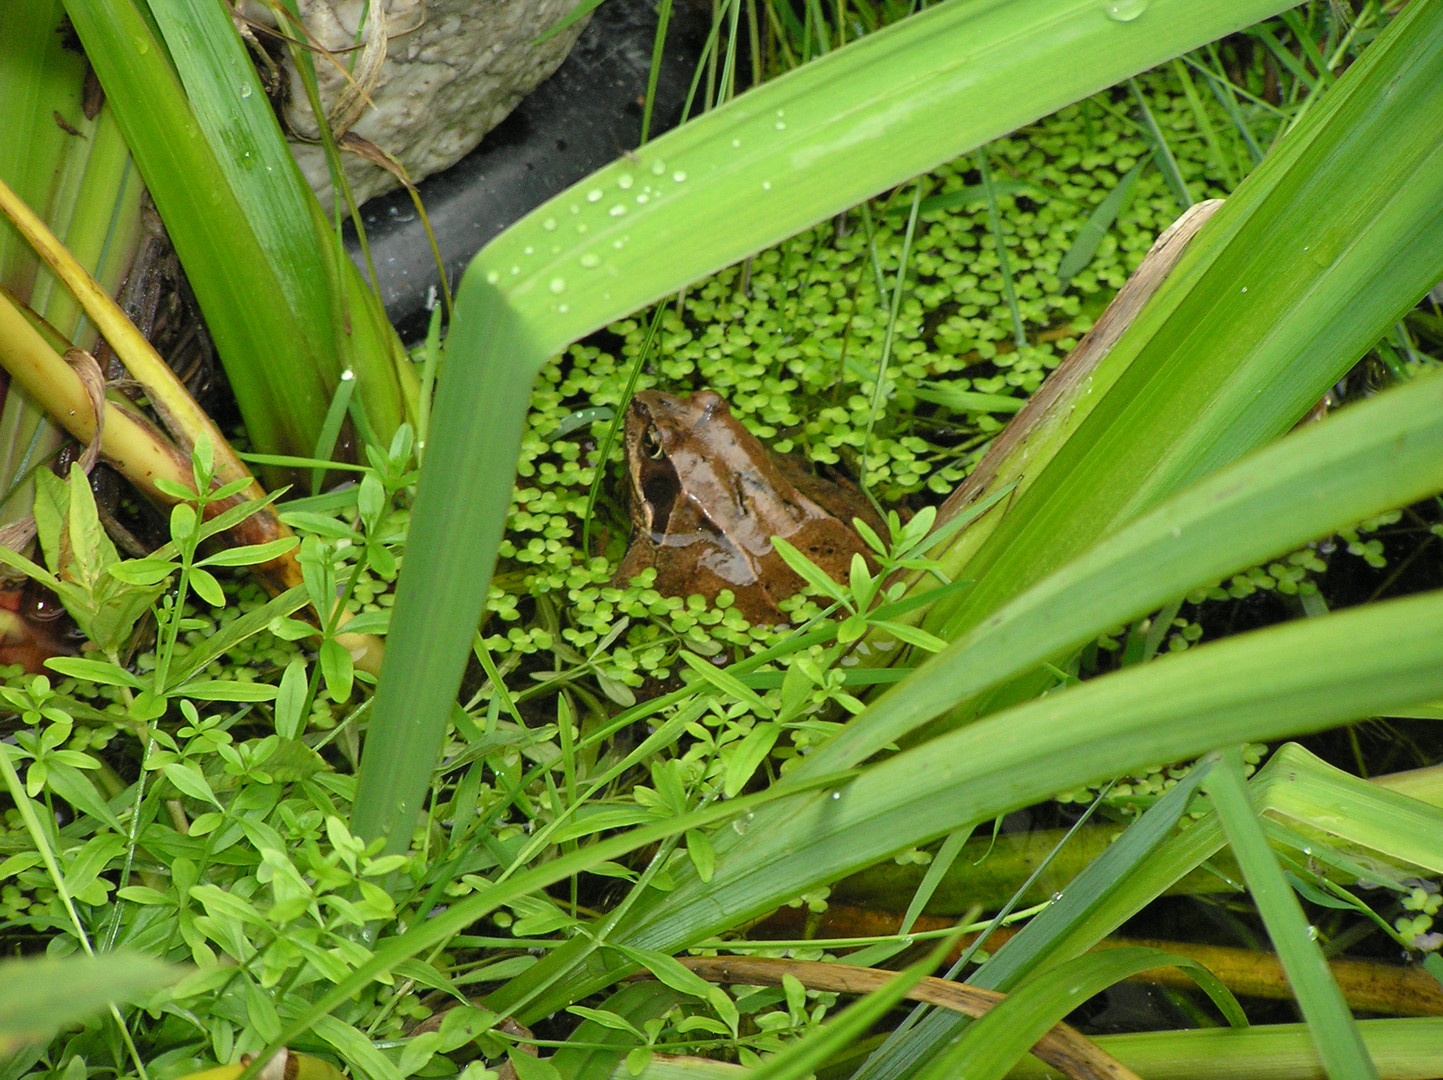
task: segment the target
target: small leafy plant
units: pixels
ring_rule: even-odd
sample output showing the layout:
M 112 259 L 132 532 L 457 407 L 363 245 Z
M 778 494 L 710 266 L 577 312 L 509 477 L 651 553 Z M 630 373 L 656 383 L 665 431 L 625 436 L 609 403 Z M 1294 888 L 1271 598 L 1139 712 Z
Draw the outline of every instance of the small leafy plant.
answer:
M 199 965 L 119 1029 L 112 1019 L 68 1031 L 10 1071 L 152 1070 L 166 1078 L 285 1044 L 383 1078 L 484 1072 L 471 1055 L 509 1056 L 522 1080 L 650 1068 L 656 1052 L 699 1047 L 793 1078 L 861 1039 L 923 967 L 838 1017 L 793 966 L 776 987 L 726 994 L 672 953 L 757 950 L 723 936 L 782 904 L 822 909 L 833 881 L 889 858 L 928 864 L 903 917 L 910 929 L 981 823 L 1062 790 L 1204 754 L 1173 787 L 1134 793 L 1138 818 L 972 977 L 1012 996 L 986 1021 L 925 1018 L 858 1069 L 863 1078 L 999 1074 L 1088 991 L 1173 958 L 1150 951 L 1089 955 L 1085 949 L 1227 844 L 1235 851 L 1330 1070 L 1364 1076 L 1374 1031 L 1350 1021 L 1298 904 L 1343 903 L 1339 883 L 1385 880 L 1398 911 L 1369 912 L 1404 940 L 1427 944 L 1427 878 L 1439 875 L 1436 809 L 1284 746 L 1249 781 L 1239 746 L 1312 732 L 1380 711 L 1426 713 L 1438 695 L 1443 617 L 1436 594 L 1358 607 L 1199 646 L 1161 648 L 1187 594 L 1297 582 L 1279 555 L 1443 488 L 1439 379 L 1424 375 L 1269 446 L 1438 275 L 1431 143 L 1395 131 L 1440 132 L 1437 12 L 1413 4 L 1340 81 L 1334 74 L 1355 34 L 1321 6 L 1253 34 L 1271 47 L 1284 26 L 1299 44 L 1297 109 L 1228 82 L 1216 57 L 1188 62 L 1228 114 L 1272 106 L 1282 138 L 1099 365 L 1062 387 L 1019 469 L 969 508 L 899 520 L 843 585 L 794 561 L 811 588 L 786 636 L 755 632 L 727 610 L 607 584 L 607 559 L 567 544 L 592 469 L 582 432 L 617 389 L 583 384 L 592 344 L 544 377 L 535 429 L 523 435 L 529 375 L 576 334 L 993 133 L 1081 92 L 1262 12 L 1231 4 L 1215 25 L 1155 0 L 1149 12 L 1062 4 L 1057 17 L 1098 44 L 1085 71 L 1073 36 L 1028 32 L 1058 62 L 1016 70 L 1017 26 L 987 4 L 943 4 L 623 160 L 497 240 L 462 285 L 413 521 L 410 431 L 370 449 L 357 486 L 290 504 L 303 580 L 275 600 L 232 593 L 203 541 L 214 468 L 200 447 L 165 550 L 127 563 L 90 535 L 85 496 L 50 485 L 45 572 L 100 635 L 101 650 L 4 690 L 26 729 L 0 748 L 12 801 L 0 890 L 7 917 L 59 954 L 93 940 Z M 1079 163 L 1116 185 L 1073 191 L 1022 143 L 954 165 L 933 189 L 855 214 L 890 222 L 834 249 L 855 280 L 807 280 L 805 263 L 834 259 L 816 239 L 699 286 L 684 317 L 655 319 L 669 339 L 641 378 L 727 375 L 755 425 L 783 429 L 819 457 L 857 455 L 867 477 L 902 492 L 925 484 L 918 446 L 899 428 L 858 432 L 887 400 L 978 417 L 942 470 L 959 468 L 1092 317 L 1040 283 L 1098 284 L 1068 244 L 1025 266 L 1011 250 L 1055 241 L 1020 173 L 1057 180 L 1051 203 L 1088 202 L 1087 234 L 1115 287 L 1131 267 L 1099 237 L 1131 196 L 1191 201 L 1209 170 L 1241 172 L 1262 149 L 1246 119 L 1229 155 L 1187 77 L 1172 110 L 1195 117 L 1194 156 L 1168 150 L 1139 84 L 1063 117 L 1127 151 Z M 765 946 L 779 958 L 879 963 L 911 944 L 909 933 Z M 398 632 L 375 699 L 345 633 L 387 625 Z M 1082 681 L 1075 656 L 1125 626 L 1118 670 Z M 788 414 L 791 380 L 846 390 L 810 418 Z M 916 241 L 954 203 L 981 200 L 976 227 Z M 928 377 L 926 348 L 960 363 L 978 353 L 966 388 Z M 155 610 L 156 650 L 131 659 L 118 632 Z M 517 445 L 527 446 L 512 540 L 500 540 Z M 795 306 L 796 341 L 757 317 L 778 296 Z M 675 220 L 732 224 L 677 250 Z M 523 568 L 524 585 L 486 579 L 497 550 Z M 463 707 L 454 694 L 466 643 L 476 661 Z M 958 87 L 983 71 L 995 112 Z M 1122 133 L 1103 121 L 1124 99 L 1138 111 Z M 921 597 L 898 586 L 899 570 L 933 587 Z M 251 649 L 244 664 L 214 670 L 228 649 Z M 544 1062 L 524 1049 L 564 1036 Z M 569 1010 L 579 1029 L 540 1026 Z M 291 618 L 309 599 L 320 626 Z M 912 298 L 953 294 L 923 313 Z M 643 970 L 656 984 L 612 985 Z

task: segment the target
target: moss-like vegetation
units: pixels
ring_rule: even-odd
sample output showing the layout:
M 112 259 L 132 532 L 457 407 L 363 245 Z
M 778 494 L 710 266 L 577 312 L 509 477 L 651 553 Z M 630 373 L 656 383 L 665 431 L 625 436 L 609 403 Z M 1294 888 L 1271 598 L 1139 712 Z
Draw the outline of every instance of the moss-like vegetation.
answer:
M 1158 164 L 1162 158 L 1127 95 L 1103 95 L 1068 108 L 986 149 L 1013 300 L 998 257 L 987 189 L 974 158 L 961 159 L 927 177 L 895 324 L 890 318 L 912 189 L 817 227 L 695 286 L 661 309 L 653 348 L 645 353 L 649 320 L 639 315 L 569 350 L 545 370 L 534 396 L 515 500 L 484 632 L 485 645 L 498 660 L 563 671 L 590 664 L 612 689 L 670 677 L 677 647 L 754 649 L 769 634 L 748 627 L 738 613 L 610 582 L 628 535 L 618 439 L 607 462 L 595 460 L 634 369 L 638 385 L 685 393 L 706 386 L 723 393 L 737 416 L 773 447 L 858 476 L 883 506 L 937 501 L 959 483 L 1009 417 L 1075 343 L 1183 207 Z M 1248 150 L 1215 101 L 1197 99 L 1201 115 L 1168 73 L 1142 80 L 1146 103 L 1167 138 L 1167 153 L 1192 200 L 1224 195 L 1223 181 L 1242 172 Z M 1136 168 L 1129 194 L 1085 265 L 1064 283 L 1058 269 L 1084 236 L 1087 220 Z M 591 507 L 589 494 L 597 467 L 605 471 L 600 503 Z M 592 550 L 581 550 L 582 522 L 590 512 Z

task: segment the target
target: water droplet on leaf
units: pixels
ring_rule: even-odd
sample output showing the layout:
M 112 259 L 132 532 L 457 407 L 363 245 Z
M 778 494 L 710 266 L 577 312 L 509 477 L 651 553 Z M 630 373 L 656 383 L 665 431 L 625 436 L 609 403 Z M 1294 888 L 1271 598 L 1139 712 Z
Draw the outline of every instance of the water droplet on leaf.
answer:
M 1144 13 L 1148 5 L 1148 0 L 1110 0 L 1104 7 L 1104 12 L 1109 19 L 1119 22 L 1130 22 L 1135 20 Z

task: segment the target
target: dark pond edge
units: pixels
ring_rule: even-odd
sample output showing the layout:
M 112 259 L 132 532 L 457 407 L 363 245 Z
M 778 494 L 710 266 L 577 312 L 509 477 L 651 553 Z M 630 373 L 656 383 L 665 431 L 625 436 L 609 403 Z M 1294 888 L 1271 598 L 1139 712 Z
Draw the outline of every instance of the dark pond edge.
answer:
M 461 161 L 418 185 L 453 289 L 471 258 L 494 236 L 540 204 L 638 145 L 657 17 L 650 0 L 610 0 L 602 5 L 561 67 Z M 406 342 L 422 338 L 439 293 L 440 275 L 426 233 L 408 193 L 395 191 L 366 202 L 361 210 L 379 286 L 390 319 Z M 677 124 L 708 27 L 707 14 L 699 3 L 677 3 L 669 27 L 651 128 L 653 136 Z M 348 250 L 364 274 L 366 266 L 350 223 L 344 232 Z

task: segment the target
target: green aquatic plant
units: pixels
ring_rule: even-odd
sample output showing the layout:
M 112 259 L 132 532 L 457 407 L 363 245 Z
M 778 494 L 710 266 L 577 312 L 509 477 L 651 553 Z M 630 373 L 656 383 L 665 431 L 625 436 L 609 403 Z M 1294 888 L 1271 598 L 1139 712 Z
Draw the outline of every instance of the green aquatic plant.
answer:
M 1354 845 L 1402 896 L 1407 873 L 1436 874 L 1436 810 L 1282 750 L 1240 797 L 1235 744 L 1286 737 L 1438 696 L 1438 599 L 1430 594 L 1172 652 L 1134 621 L 1222 583 L 1234 592 L 1297 581 L 1285 553 L 1441 487 L 1438 379 L 1422 378 L 1246 456 L 1313 402 L 1316 386 L 1370 343 L 1334 337 L 1306 367 L 1287 349 L 1249 351 L 1265 390 L 1242 411 L 1214 384 L 1158 418 L 1144 357 L 1095 395 L 1126 420 L 1080 438 L 1098 452 L 1098 489 L 1131 483 L 1156 459 L 1129 454 L 1170 424 L 1197 445 L 1208 425 L 1235 435 L 1216 454 L 1239 459 L 1193 486 L 1159 484 L 1154 505 L 1108 518 L 1086 484 L 1064 485 L 1067 533 L 1010 580 L 969 583 L 965 565 L 932 601 L 987 606 L 976 626 L 919 634 L 916 670 L 850 665 L 848 640 L 921 611 L 897 583 L 862 574 L 797 601 L 795 628 L 781 639 L 715 608 L 608 583 L 621 528 L 580 549 L 597 416 L 643 351 L 646 319 L 613 323 L 613 334 L 551 362 L 577 328 L 612 320 L 701 272 L 934 163 L 1022 117 L 938 106 L 926 82 L 902 86 L 920 101 L 888 99 L 886 50 L 918 40 L 951 63 L 950 32 L 1016 30 L 1017 6 L 953 2 L 863 51 L 866 102 L 946 117 L 942 137 L 921 121 L 895 162 L 874 124 L 827 130 L 837 98 L 816 87 L 852 46 L 767 96 L 617 164 L 498 243 L 472 272 L 442 367 L 443 407 L 419 440 L 428 478 L 411 513 L 409 447 L 373 452 L 362 483 L 288 511 L 306 539 L 307 596 L 349 591 L 376 630 L 391 621 L 395 648 L 373 705 L 332 647 L 312 663 L 277 643 L 305 630 L 283 617 L 170 611 L 180 630 L 164 670 L 198 680 L 244 630 L 256 701 L 197 703 L 122 730 L 156 738 L 138 786 L 97 768 L 91 811 L 64 825 L 54 815 L 55 780 L 130 715 L 73 683 L 23 683 L 8 700 L 37 728 L 22 750 L 44 758 L 32 817 L 57 829 L 6 854 L 0 897 L 24 918 L 53 919 L 74 885 L 80 923 L 114 919 L 116 941 L 197 961 L 202 969 L 136 1020 L 174 1075 L 285 1041 L 387 1078 L 456 1070 L 472 1037 L 487 1056 L 601 1076 L 624 1058 L 639 1069 L 695 1032 L 750 1063 L 818 1020 L 799 986 L 766 998 L 719 993 L 669 958 L 783 902 L 819 904 L 835 877 L 938 838 L 958 847 L 972 825 L 1036 797 L 1222 747 L 1169 793 L 1140 792 L 1149 811 L 981 975 L 1028 1014 L 1005 1041 L 980 1023 L 960 1041 L 948 1020 L 931 1019 L 868 1064 L 865 1076 L 900 1076 L 931 1059 L 934 1069 L 1002 1070 L 1028 1025 L 1048 1023 L 1074 1002 L 1047 964 L 1098 987 L 1128 966 L 1073 957 L 1231 838 L 1290 948 L 1290 974 L 1331 1067 L 1364 1074 L 1361 1043 L 1339 1009 L 1271 859 L 1316 892 L 1315 858 L 1360 881 Z M 1308 155 L 1347 160 L 1370 262 L 1316 268 L 1314 305 L 1285 313 L 1327 327 L 1342 288 L 1374 337 L 1428 285 L 1436 260 L 1431 143 L 1367 144 L 1380 131 L 1438 131 L 1437 15 L 1414 5 L 1338 84 L 1326 71 L 1353 34 L 1320 6 L 1305 17 L 1323 42 L 1306 106 L 1257 105 L 1261 85 L 1219 86 L 1221 67 L 1192 57 L 1186 70 L 1208 93 L 1168 95 L 1152 79 L 1069 109 L 1056 123 L 1098 134 L 1097 152 L 1034 131 L 697 286 L 663 315 L 641 379 L 721 383 L 757 431 L 818 459 L 865 467 L 877 490 L 897 498 L 926 486 L 930 466 L 956 476 L 1124 280 L 1160 225 L 1304 114 L 1222 227 L 1204 235 L 1160 297 L 1164 307 L 1204 294 L 1199 268 L 1277 240 L 1265 206 L 1312 176 Z M 1124 49 L 1113 78 L 1178 49 L 1197 24 L 1160 5 L 1059 8 L 1078 30 Z M 997 51 L 1010 109 L 1034 90 L 1055 105 L 1107 80 L 1059 63 L 1043 84 L 1011 38 Z M 539 1018 L 566 1009 L 588 1021 L 552 1063 L 525 1058 L 499 1017 Z M 677 251 L 666 198 L 758 229 Z M 870 1022 L 876 999 L 765 1067 L 794 1076 Z M 1065 658 L 1125 624 L 1124 670 L 1074 686 Z M 59 1071 L 116 1059 L 110 1033 L 93 1026 L 57 1041 L 45 1065 Z M 1031 474 L 968 510 L 1037 521 Z M 481 580 L 500 537 L 515 443 L 525 449 L 500 576 Z M 433 1031 L 413 1028 L 436 1004 L 413 985 L 459 1000 L 497 983 L 483 1005 L 461 1004 Z M 588 226 L 584 246 L 550 253 L 564 269 L 531 270 L 574 219 Z M 582 999 L 641 968 L 664 989 L 625 987 L 599 1009 Z M 954 425 L 940 448 L 882 399 Z M 786 156 L 846 150 L 845 166 L 816 177 Z M 465 643 L 477 661 L 458 709 L 449 676 Z M 1221 4 L 1200 14 L 1217 33 L 1259 12 Z M 1368 203 L 1401 175 L 1417 206 Z M 616 710 L 646 677 L 673 679 L 659 695 Z M 117 915 L 95 911 L 133 854 Z M 416 606 L 427 574 L 456 604 Z M 489 535 L 473 543 L 464 511 L 478 498 Z M 521 420 L 533 366 L 542 368 L 534 421 Z M 159 656 L 123 670 L 144 684 L 159 679 Z M 1262 846 L 1254 815 L 1289 821 Z M 894 540 L 921 544 L 930 519 L 920 516 Z M 758 152 L 729 174 L 731 138 Z M 1215 294 L 1244 327 L 1246 307 L 1227 288 Z M 468 397 L 482 343 L 486 394 Z M 60 855 L 58 876 L 34 860 L 45 843 Z M 599 1027 L 616 1034 L 614 1049 L 591 1056 Z M 1078 56 L 1040 29 L 1028 41 Z M 971 102 L 957 70 L 939 84 Z M 1389 96 L 1368 88 L 1392 78 L 1410 90 Z M 1195 356 L 1197 388 L 1217 357 Z M 480 492 L 446 486 L 481 473 Z M 403 596 L 385 603 L 399 563 Z M 1396 281 L 1369 276 L 1393 258 Z

